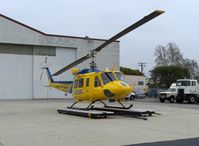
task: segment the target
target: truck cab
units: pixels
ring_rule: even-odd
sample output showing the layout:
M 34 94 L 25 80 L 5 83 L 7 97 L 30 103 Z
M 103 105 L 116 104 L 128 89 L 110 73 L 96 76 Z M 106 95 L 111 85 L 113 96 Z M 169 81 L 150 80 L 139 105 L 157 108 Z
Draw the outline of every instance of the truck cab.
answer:
M 184 101 L 188 101 L 188 102 L 193 104 L 194 103 L 197 101 L 199 101 L 199 86 L 197 80 L 191 79 L 179 79 L 178 81 L 177 79 L 176 85 L 178 93 L 176 98 L 176 102 L 179 103 L 183 103 Z

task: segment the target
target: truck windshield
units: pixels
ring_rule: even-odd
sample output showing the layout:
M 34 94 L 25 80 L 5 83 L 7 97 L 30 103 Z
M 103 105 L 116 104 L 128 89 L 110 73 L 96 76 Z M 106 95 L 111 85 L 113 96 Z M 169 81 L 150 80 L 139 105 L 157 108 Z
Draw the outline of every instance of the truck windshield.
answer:
M 170 88 L 166 91 L 171 92 L 175 92 L 176 90 L 176 88 Z
M 104 85 L 112 81 L 116 80 L 116 79 L 113 73 L 111 72 L 105 72 L 101 74 L 101 75 Z
M 179 86 L 190 86 L 190 81 L 177 81 L 176 85 Z

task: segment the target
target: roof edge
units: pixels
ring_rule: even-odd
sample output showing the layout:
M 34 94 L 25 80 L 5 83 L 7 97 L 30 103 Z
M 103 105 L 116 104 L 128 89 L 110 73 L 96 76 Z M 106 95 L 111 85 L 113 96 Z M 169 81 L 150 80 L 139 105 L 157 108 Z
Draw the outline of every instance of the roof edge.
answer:
M 27 28 L 31 30 L 46 36 L 58 37 L 69 38 L 82 39 L 87 40 L 88 38 L 87 37 L 83 37 L 73 36 L 64 35 L 52 34 L 48 34 L 41 31 L 25 24 L 20 22 L 16 20 L 6 16 L 2 14 L 0 14 L 0 17 L 2 17 L 15 23 L 22 26 Z M 107 41 L 107 39 L 92 38 L 90 38 L 88 39 L 90 39 L 98 41 Z M 116 42 L 121 42 L 117 40 L 118 41 L 113 41 Z

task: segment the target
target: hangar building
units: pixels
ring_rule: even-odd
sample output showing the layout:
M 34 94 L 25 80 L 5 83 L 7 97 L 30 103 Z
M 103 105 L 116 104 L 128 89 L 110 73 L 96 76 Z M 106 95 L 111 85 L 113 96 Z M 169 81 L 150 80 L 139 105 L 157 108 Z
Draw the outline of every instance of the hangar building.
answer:
M 71 62 L 87 54 L 90 50 L 94 49 L 106 40 L 101 39 L 97 39 L 85 37 L 64 36 L 60 35 L 48 34 L 33 28 L 15 20 L 1 14 L 0 15 L 0 81 L 0 99 L 27 99 L 50 98 L 64 98 L 64 93 L 55 89 L 51 89 L 45 85 L 47 85 L 47 80 L 46 73 L 43 74 L 45 75 L 40 82 L 40 76 L 42 72 L 41 68 L 44 62 L 46 56 L 48 56 L 48 60 L 47 65 L 51 70 L 52 74 Z M 119 68 L 119 42 L 117 41 L 111 44 L 97 54 L 96 62 L 97 62 L 98 69 L 104 69 L 111 66 L 115 65 L 118 70 Z M 55 78 L 55 80 L 72 80 L 73 78 L 69 70 L 61 75 Z M 77 66 L 82 68 L 89 67 L 89 60 Z

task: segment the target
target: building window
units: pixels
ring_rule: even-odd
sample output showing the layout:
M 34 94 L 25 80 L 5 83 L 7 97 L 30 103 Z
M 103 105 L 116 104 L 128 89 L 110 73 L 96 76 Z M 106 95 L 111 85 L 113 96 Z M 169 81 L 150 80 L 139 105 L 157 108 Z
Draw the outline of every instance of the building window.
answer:
M 144 85 L 144 81 L 138 81 L 138 84 L 139 86 L 143 86 Z
M 56 48 L 54 47 L 38 46 L 34 46 L 33 51 L 33 55 L 49 56 L 56 56 Z
M 0 44 L 0 53 L 5 54 L 10 54 L 25 55 L 32 55 L 33 53 L 33 47 L 31 46 L 25 45 L 9 44 Z

